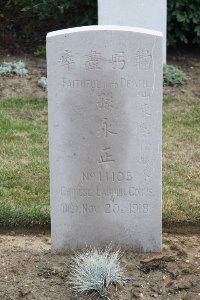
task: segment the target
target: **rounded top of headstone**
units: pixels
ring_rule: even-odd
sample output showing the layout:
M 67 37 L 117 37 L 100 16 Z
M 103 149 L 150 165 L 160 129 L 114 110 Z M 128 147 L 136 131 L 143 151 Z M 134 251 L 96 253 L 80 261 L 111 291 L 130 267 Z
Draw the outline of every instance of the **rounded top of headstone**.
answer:
M 101 31 L 119 31 L 128 32 L 141 33 L 149 35 L 158 36 L 162 37 L 163 36 L 162 32 L 152 30 L 136 27 L 123 26 L 113 25 L 96 25 L 92 26 L 87 26 L 77 27 L 60 30 L 55 31 L 47 33 L 47 38 L 68 34 L 82 32 Z

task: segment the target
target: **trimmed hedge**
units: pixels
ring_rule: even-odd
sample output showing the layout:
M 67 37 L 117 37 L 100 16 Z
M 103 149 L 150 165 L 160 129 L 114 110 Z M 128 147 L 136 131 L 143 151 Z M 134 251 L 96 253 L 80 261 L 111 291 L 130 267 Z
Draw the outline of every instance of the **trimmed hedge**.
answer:
M 16 36 L 19 40 L 31 43 L 44 43 L 46 32 L 63 28 L 86 25 L 97 24 L 97 0 L 1 0 L 0 13 L 0 35 L 5 37 L 8 35 Z M 191 43 L 196 44 L 200 44 L 200 0 L 168 0 L 168 45 L 183 44 Z

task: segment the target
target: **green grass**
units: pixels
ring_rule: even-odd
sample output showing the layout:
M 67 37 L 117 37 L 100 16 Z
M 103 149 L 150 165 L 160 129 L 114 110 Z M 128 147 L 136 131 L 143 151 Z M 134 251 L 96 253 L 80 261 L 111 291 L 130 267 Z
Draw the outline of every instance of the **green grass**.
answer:
M 24 226 L 45 225 L 50 224 L 49 189 L 48 149 L 47 132 L 47 100 L 29 99 L 8 99 L 0 101 L 0 134 L 1 138 L 0 157 L 0 226 Z M 177 99 L 167 97 L 164 101 L 163 124 L 163 223 L 186 222 L 196 223 L 200 221 L 200 100 L 188 99 Z
M 200 100 L 196 99 L 184 99 L 166 98 L 164 102 L 163 123 L 163 219 L 165 223 L 178 222 L 189 222 L 196 223 L 200 221 Z
M 0 226 L 23 226 L 41 224 L 45 225 L 50 222 L 49 210 L 49 186 L 48 153 L 47 130 L 47 102 L 45 99 L 41 100 L 33 99 L 9 99 L 0 101 L 0 134 L 1 138 L 0 157 L 0 176 L 1 180 L 0 187 Z

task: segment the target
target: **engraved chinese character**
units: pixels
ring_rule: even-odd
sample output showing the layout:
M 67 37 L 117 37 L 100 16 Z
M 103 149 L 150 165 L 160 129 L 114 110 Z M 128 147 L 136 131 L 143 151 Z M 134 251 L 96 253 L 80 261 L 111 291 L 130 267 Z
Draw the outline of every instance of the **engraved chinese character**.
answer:
M 100 53 L 96 52 L 98 51 L 91 50 L 91 52 L 90 53 L 86 55 L 87 59 L 85 63 L 85 66 L 86 70 L 97 70 L 101 69 L 100 64 L 101 57 Z
M 142 103 L 141 105 L 141 109 L 142 113 L 148 117 L 149 116 L 151 116 L 150 108 L 148 103 Z
M 151 178 L 150 169 L 149 171 L 146 167 L 144 170 L 144 177 L 145 181 L 149 181 Z
M 154 159 L 155 159 L 153 155 L 148 155 L 144 153 L 142 155 L 141 153 L 140 162 L 141 164 L 145 165 L 145 166 L 150 168 L 151 167 L 152 167 Z
M 152 145 L 150 144 L 144 144 L 146 145 L 142 145 L 141 148 L 141 152 L 147 154 L 152 151 Z
M 139 68 L 137 69 L 145 70 L 149 70 L 151 65 L 152 60 L 152 56 L 149 51 L 150 50 L 138 50 L 135 55 L 135 65 Z
M 116 162 L 114 161 L 116 160 L 112 159 L 112 154 L 109 154 L 110 148 L 111 147 L 106 147 L 108 148 L 105 148 L 101 151 L 104 153 L 100 156 L 100 160 L 99 163 Z
M 144 124 L 146 123 L 142 123 L 140 126 L 140 131 L 142 135 L 149 135 L 150 133 L 149 127 L 146 125 Z
M 59 61 L 62 66 L 66 66 L 68 71 L 71 71 L 69 70 L 73 69 L 75 63 L 73 55 L 72 56 L 71 51 L 67 50 L 66 49 L 60 60 Z
M 152 148 L 152 145 L 148 144 L 144 145 L 142 145 L 141 148 L 141 155 L 140 160 L 141 164 L 144 164 L 150 166 L 156 158 L 155 157 L 155 153 Z
M 146 157 L 145 154 L 142 154 L 140 158 L 141 165 L 142 164 L 148 164 L 149 163 L 147 155 Z
M 98 95 L 98 99 L 97 104 L 98 108 L 102 110 L 103 109 L 108 110 L 108 111 L 112 109 L 113 107 L 112 93 L 110 92 L 102 92 L 102 93 Z
M 125 58 L 125 53 L 122 51 L 118 52 L 117 52 L 112 55 L 112 59 L 109 61 L 112 65 L 112 68 L 115 69 L 122 69 L 120 70 L 124 69 L 126 63 Z
M 104 137 L 108 137 L 109 133 L 111 135 L 117 135 L 118 133 L 113 131 L 112 129 L 112 125 L 108 120 L 107 118 L 104 118 L 104 121 L 102 122 L 102 126 L 100 130 L 99 131 L 99 132 L 103 132 L 104 136 Z

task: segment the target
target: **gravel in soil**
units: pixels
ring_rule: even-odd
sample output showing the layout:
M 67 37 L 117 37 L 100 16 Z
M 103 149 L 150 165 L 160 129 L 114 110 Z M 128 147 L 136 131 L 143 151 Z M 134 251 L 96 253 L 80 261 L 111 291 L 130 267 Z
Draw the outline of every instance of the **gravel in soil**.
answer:
M 200 299 L 200 236 L 196 235 L 173 235 L 164 233 L 163 238 L 163 251 L 159 254 L 137 254 L 130 251 L 124 252 L 121 262 L 122 266 L 126 268 L 126 275 L 131 281 L 124 287 L 116 289 L 114 286 L 109 288 L 109 296 L 110 300 L 153 299 L 174 300 L 172 299 L 193 300 Z M 74 294 L 68 282 L 71 259 L 73 254 L 69 252 L 67 255 L 63 256 L 51 254 L 50 247 L 50 237 L 48 234 L 26 235 L 20 235 L 14 232 L 0 235 L 0 300 L 32 299 L 43 300 L 90 299 L 90 295 L 84 296 Z M 99 299 L 95 295 L 92 299 Z

